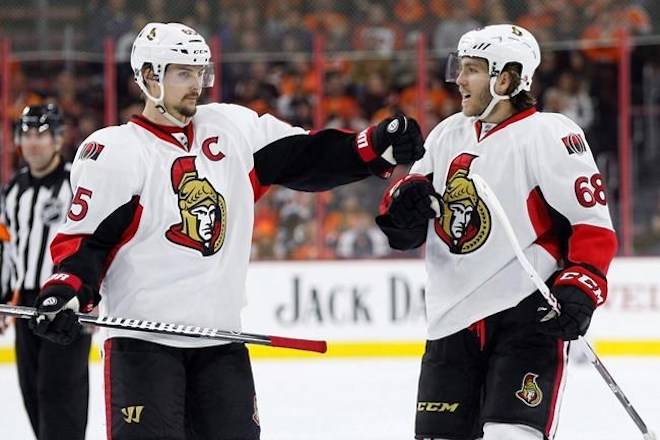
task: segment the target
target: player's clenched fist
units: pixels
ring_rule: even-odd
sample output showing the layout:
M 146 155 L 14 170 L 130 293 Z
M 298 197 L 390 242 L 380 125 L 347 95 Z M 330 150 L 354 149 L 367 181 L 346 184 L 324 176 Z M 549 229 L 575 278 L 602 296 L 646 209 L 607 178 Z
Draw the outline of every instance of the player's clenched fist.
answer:
M 411 174 L 406 176 L 394 185 L 385 195 L 380 207 L 382 215 L 388 215 L 394 225 L 400 228 L 413 228 L 427 224 L 429 219 L 437 217 L 441 213 L 442 200 L 441 196 L 436 192 L 431 181 L 426 176 L 419 174 Z
M 407 117 L 400 113 L 399 115 L 385 119 L 375 126 L 369 127 L 358 135 L 357 143 L 359 149 L 372 149 L 376 155 L 381 157 L 393 165 L 400 164 L 410 164 L 420 159 L 424 154 L 425 150 L 423 146 L 424 143 L 419 125 L 415 119 Z

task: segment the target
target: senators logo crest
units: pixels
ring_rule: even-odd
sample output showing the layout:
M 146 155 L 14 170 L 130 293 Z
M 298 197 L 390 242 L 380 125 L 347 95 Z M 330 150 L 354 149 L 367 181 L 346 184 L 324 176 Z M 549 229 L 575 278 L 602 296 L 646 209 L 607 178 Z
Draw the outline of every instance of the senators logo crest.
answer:
M 522 383 L 522 388 L 515 393 L 516 397 L 522 401 L 527 405 L 531 407 L 537 407 L 541 402 L 543 398 L 543 394 L 541 390 L 536 381 L 538 375 L 531 373 L 527 373 L 524 377 Z
M 463 153 L 452 160 L 447 178 L 445 191 L 442 196 L 443 202 L 443 209 L 442 216 L 436 219 L 434 225 L 435 231 L 442 241 L 446 243 L 451 253 L 458 254 L 466 254 L 477 250 L 486 242 L 491 230 L 491 215 L 486 205 L 481 199 L 472 180 L 468 176 L 471 164 L 477 156 L 466 153 Z
M 173 191 L 178 195 L 178 206 L 181 217 L 181 222 L 171 226 L 165 234 L 167 239 L 176 244 L 197 250 L 204 256 L 215 254 L 223 246 L 226 230 L 226 204 L 222 195 L 218 193 L 207 179 L 199 177 L 195 164 L 195 156 L 185 156 L 174 161 L 171 171 L 171 180 Z

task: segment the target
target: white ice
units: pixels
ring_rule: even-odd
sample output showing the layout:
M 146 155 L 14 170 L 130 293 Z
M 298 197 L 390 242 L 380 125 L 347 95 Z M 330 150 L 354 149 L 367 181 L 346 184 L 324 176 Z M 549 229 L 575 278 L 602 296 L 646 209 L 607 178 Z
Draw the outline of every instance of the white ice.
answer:
M 254 361 L 254 365 L 263 440 L 395 440 L 412 439 L 415 397 L 419 367 L 419 359 L 364 359 L 293 361 Z M 643 438 L 628 416 L 592 366 L 574 363 L 570 367 L 564 402 L 562 408 L 557 440 L 633 440 Z M 660 429 L 660 358 L 604 358 L 605 363 L 642 416 L 651 426 Z M 0 365 L 0 440 L 21 440 L 33 438 L 18 388 L 15 365 Z M 103 440 L 105 431 L 101 365 L 97 363 L 91 366 L 91 395 L 88 440 Z

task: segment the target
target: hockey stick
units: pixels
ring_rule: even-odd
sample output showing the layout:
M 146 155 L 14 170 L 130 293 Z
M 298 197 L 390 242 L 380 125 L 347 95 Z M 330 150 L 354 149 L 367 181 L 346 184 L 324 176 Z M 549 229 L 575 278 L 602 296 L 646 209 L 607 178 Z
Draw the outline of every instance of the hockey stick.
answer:
M 203 328 L 198 326 L 166 323 L 161 322 L 103 316 L 95 316 L 77 313 L 79 323 L 109 328 L 191 337 L 262 345 L 323 353 L 327 351 L 327 341 L 312 340 L 226 331 L 210 328 Z M 0 305 L 0 313 L 18 318 L 29 319 L 38 314 L 33 307 Z
M 509 220 L 502 206 L 496 196 L 482 177 L 472 173 L 471 177 L 478 190 L 479 196 L 483 198 L 498 219 L 515 253 L 516 257 L 535 285 L 556 313 L 560 313 L 559 305 L 555 297 L 524 254 Z M 643 435 L 644 440 L 656 440 L 656 436 L 647 426 L 602 362 L 586 339 L 581 337 L 578 340 L 579 345 L 589 361 L 595 368 L 612 391 Z

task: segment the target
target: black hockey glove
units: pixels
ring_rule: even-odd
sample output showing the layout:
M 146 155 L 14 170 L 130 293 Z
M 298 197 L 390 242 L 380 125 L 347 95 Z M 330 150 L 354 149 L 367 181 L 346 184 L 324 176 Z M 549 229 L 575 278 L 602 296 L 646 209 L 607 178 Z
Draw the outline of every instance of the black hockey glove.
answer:
M 78 338 L 82 327 L 75 314 L 81 309 L 81 300 L 90 297 L 79 279 L 73 275 L 60 273 L 51 276 L 44 286 L 34 305 L 37 313 L 28 323 L 34 333 L 51 341 L 63 345 L 70 344 Z M 86 311 L 90 311 L 93 306 L 89 301 L 84 301 Z
M 577 264 L 564 269 L 557 277 L 551 290 L 559 302 L 561 315 L 541 322 L 541 330 L 545 333 L 558 336 L 565 340 L 573 340 L 585 335 L 590 324 L 594 310 L 606 300 L 607 294 L 607 278 L 596 269 L 590 266 Z
M 560 306 L 560 315 L 540 323 L 540 328 L 541 332 L 554 336 L 560 337 L 565 341 L 574 340 L 585 335 L 590 324 L 596 305 L 594 301 L 582 291 L 576 287 L 572 286 L 557 286 L 552 289 L 552 293 L 557 299 Z M 547 314 L 547 310 L 542 312 L 541 314 Z
M 425 152 L 421 130 L 416 120 L 401 114 L 394 117 L 385 119 L 376 126 L 373 131 L 373 137 L 374 149 L 378 155 L 394 165 L 399 164 L 410 164 L 422 158 Z
M 399 181 L 386 193 L 381 205 L 381 216 L 377 217 L 376 222 L 380 222 L 378 217 L 389 216 L 393 225 L 399 228 L 409 229 L 427 225 L 430 219 L 440 216 L 442 211 L 442 198 L 435 190 L 432 183 L 426 176 L 419 174 L 409 174 Z

